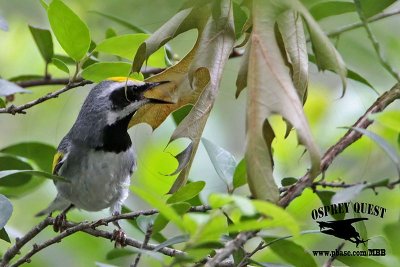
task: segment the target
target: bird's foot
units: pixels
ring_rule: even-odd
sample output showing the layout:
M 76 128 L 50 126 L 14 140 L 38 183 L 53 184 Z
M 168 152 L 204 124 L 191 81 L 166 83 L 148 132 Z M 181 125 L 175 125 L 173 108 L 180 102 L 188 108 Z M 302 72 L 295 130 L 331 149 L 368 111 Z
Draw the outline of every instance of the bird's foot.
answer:
M 67 220 L 66 218 L 66 214 L 63 212 L 60 213 L 60 214 L 56 216 L 54 222 L 53 226 L 53 230 L 56 232 L 60 232 L 60 233 L 67 229 L 66 224 Z
M 115 241 L 114 247 L 125 247 L 126 245 L 126 235 L 122 229 L 120 227 L 119 229 L 115 229 L 113 232 L 113 237 L 112 235 L 111 241 Z

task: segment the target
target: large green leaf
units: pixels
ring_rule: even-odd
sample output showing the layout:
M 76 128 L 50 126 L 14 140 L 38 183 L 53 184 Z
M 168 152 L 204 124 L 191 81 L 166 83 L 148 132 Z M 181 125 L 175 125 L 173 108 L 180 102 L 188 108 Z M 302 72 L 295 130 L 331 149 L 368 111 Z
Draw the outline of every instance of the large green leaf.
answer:
M 46 63 L 50 62 L 54 54 L 52 37 L 50 31 L 46 29 L 42 29 L 31 26 L 29 26 L 29 29 L 41 54 Z
M 246 163 L 245 159 L 242 159 L 238 164 L 235 169 L 235 171 L 233 177 L 233 186 L 235 189 L 244 185 L 247 183 L 247 170 Z
M 106 39 L 98 44 L 96 48 L 96 51 L 115 55 L 131 60 L 133 59 L 139 47 L 150 35 L 141 33 L 142 34 L 130 34 L 117 36 Z M 150 56 L 147 61 L 147 65 L 154 67 L 165 67 L 165 50 L 162 46 Z
M 101 63 L 96 63 L 84 69 L 81 74 L 84 79 L 90 80 L 94 82 L 100 82 L 110 77 L 125 77 L 129 76 L 131 65 L 131 64 L 124 62 L 99 62 Z
M 67 54 L 77 62 L 81 60 L 85 56 L 89 49 L 91 41 L 89 30 L 86 24 L 67 6 L 63 2 L 59 0 L 53 0 L 50 4 L 47 11 L 50 24 L 53 31 L 57 39 L 61 46 Z
M 0 194 L 0 229 L 2 229 L 6 224 L 9 219 L 10 218 L 13 211 L 13 207 L 9 200 L 3 195 Z
M 192 199 L 194 197 L 199 194 L 204 187 L 205 186 L 205 182 L 201 181 L 196 181 L 198 182 L 192 182 L 182 187 L 170 197 L 167 201 L 168 204 L 172 203 L 181 202 Z
M 306 249 L 300 245 L 292 241 L 288 240 L 279 240 L 279 241 L 271 243 L 268 247 L 276 254 L 286 262 L 287 262 L 294 266 L 299 267 L 310 267 L 317 266 L 316 262 L 309 252 L 308 254 Z M 268 237 L 263 239 L 267 244 L 277 239 L 276 238 Z
M 0 152 L 17 156 L 23 157 L 33 161 L 40 169 L 47 172 L 51 172 L 52 164 L 53 157 L 56 152 L 56 148 L 52 146 L 43 143 L 33 142 L 23 142 L 25 143 L 20 143 L 6 147 L 0 150 Z
M 10 82 L 6 80 L 0 79 L 0 98 L 1 96 L 5 96 L 12 95 L 18 93 L 31 93 L 31 91 L 29 90 L 24 89 L 14 83 Z
M 246 157 L 249 187 L 254 197 L 269 200 L 275 203 L 279 198 L 279 190 L 274 180 L 270 145 L 272 141 L 273 132 L 266 119 L 273 114 L 279 114 L 296 129 L 299 141 L 309 150 L 312 166 L 312 173 L 316 173 L 319 168 L 320 157 L 318 149 L 314 142 L 302 108 L 302 104 L 280 51 L 275 33 L 275 23 L 280 13 L 291 8 L 290 1 L 277 2 L 272 0 L 262 1 L 253 1 L 253 29 L 251 37 L 251 45 L 249 62 L 248 83 L 247 132 Z

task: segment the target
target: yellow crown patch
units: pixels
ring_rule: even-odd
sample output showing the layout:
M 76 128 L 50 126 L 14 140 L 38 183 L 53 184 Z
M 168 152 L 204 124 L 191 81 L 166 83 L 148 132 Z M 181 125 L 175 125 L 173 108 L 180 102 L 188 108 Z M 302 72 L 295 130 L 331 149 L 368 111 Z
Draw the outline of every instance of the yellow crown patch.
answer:
M 142 82 L 142 81 L 129 77 L 125 77 L 122 76 L 118 77 L 110 77 L 106 79 L 109 80 L 117 82 L 124 82 L 129 81 Z

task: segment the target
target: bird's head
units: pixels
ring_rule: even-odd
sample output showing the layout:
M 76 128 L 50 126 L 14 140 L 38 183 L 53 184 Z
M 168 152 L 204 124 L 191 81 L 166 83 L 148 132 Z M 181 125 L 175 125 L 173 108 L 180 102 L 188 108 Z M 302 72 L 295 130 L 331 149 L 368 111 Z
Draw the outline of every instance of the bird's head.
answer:
M 76 121 L 69 134 L 71 138 L 83 140 L 87 143 L 91 143 L 91 145 L 97 145 L 101 139 L 105 129 L 114 129 L 118 131 L 126 131 L 129 122 L 131 118 L 138 109 L 143 106 L 150 103 L 167 104 L 171 104 L 172 102 L 159 98 L 146 97 L 146 92 L 152 91 L 157 87 L 169 82 L 145 82 L 124 77 L 114 77 L 103 81 L 92 88 L 85 101 L 82 106 L 81 110 Z
M 111 125 L 122 119 L 130 117 L 141 107 L 149 103 L 167 104 L 171 104 L 172 102 L 162 99 L 146 97 L 145 93 L 163 84 L 168 83 L 167 81 L 161 82 L 146 82 L 124 77 L 112 77 L 100 83 L 93 88 L 89 94 L 82 108 L 81 112 L 90 113 L 94 111 L 99 115 L 102 115 L 103 119 L 106 119 L 106 124 Z

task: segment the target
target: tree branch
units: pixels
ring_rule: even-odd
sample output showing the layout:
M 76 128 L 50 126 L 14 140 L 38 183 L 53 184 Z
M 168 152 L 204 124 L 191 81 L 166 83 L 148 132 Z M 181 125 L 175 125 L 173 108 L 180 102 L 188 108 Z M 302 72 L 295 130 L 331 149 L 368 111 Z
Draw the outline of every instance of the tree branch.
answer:
M 323 267 L 331 267 L 334 260 L 336 259 L 337 255 L 335 255 L 331 256 L 324 264 Z M 342 242 L 336 249 L 337 252 L 340 252 L 343 248 L 345 244 L 345 242 Z
M 380 96 L 368 109 L 353 125 L 352 127 L 354 127 L 366 129 L 374 122 L 369 119 L 370 114 L 376 113 L 383 110 L 394 101 L 400 98 L 400 84 L 395 84 L 391 89 Z M 337 156 L 345 149 L 360 138 L 362 136 L 359 132 L 349 129 L 341 139 L 337 143 L 330 147 L 322 157 L 320 170 L 318 174 L 325 172 Z M 213 266 L 218 266 L 218 263 L 229 257 L 232 253 L 256 235 L 258 231 L 251 231 L 238 234 L 236 238 L 226 243 L 224 247 L 218 251 L 214 257 L 208 260 L 206 266 L 212 267 Z M 291 201 L 293 201 L 296 197 L 300 196 L 304 189 L 313 185 L 313 178 L 308 171 L 304 176 L 299 179 L 295 184 L 289 187 L 283 195 L 278 203 L 282 207 L 287 207 Z M 400 181 L 396 181 L 394 185 L 400 182 Z
M 29 102 L 20 106 L 11 105 L 5 108 L 0 108 L 0 113 L 9 113 L 13 115 L 17 114 L 18 113 L 26 114 L 25 110 L 37 105 L 50 99 L 56 98 L 61 94 L 66 92 L 74 88 L 93 83 L 90 81 L 83 80 L 85 81 L 82 81 L 66 85 L 66 86 L 61 89 L 54 92 L 50 93 L 35 100 Z
M 83 222 L 79 223 L 67 222 L 65 231 L 39 245 L 35 243 L 32 248 L 27 254 L 21 258 L 14 264 L 12 266 L 18 266 L 24 263 L 29 262 L 31 257 L 40 251 L 60 241 L 70 235 L 79 231 L 83 232 L 96 237 L 100 237 L 111 240 L 113 239 L 113 233 L 97 229 L 96 228 L 103 225 L 107 225 L 112 222 L 124 219 L 134 219 L 141 215 L 147 216 L 158 213 L 158 210 L 154 209 L 133 212 L 112 216 L 95 221 L 89 222 Z M 48 226 L 53 225 L 55 218 L 47 217 L 41 222 L 21 238 L 17 238 L 16 243 L 4 253 L 0 263 L 0 267 L 4 267 L 9 266 L 9 262 L 17 255 L 24 246 Z M 154 250 L 158 245 L 146 244 L 131 238 L 126 238 L 126 245 L 147 250 Z M 156 251 L 168 256 L 184 255 L 184 252 L 166 247 Z M 190 208 L 189 211 L 194 212 L 205 212 L 211 209 L 208 205 L 202 205 L 200 206 L 195 206 Z

